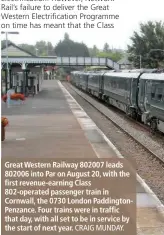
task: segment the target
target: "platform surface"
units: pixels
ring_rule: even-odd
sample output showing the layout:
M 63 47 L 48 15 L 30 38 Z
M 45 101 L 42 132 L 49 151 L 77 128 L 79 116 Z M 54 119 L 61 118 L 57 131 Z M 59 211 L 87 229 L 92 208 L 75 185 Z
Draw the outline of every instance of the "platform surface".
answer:
M 118 157 L 119 153 L 111 143 L 104 136 L 94 123 L 68 92 L 61 83 L 54 80 L 44 81 L 43 90 L 33 98 L 31 97 L 27 99 L 24 105 L 20 105 L 7 108 L 3 102 L 2 105 L 2 115 L 6 116 L 9 120 L 9 125 L 6 129 L 6 139 L 2 144 L 2 157 L 30 157 L 34 158 L 38 157 L 49 158 L 97 158 L 101 158 Z M 140 182 L 137 183 L 137 219 L 138 235 L 164 235 L 164 219 L 158 211 L 157 208 L 161 206 L 152 193 L 148 193 Z

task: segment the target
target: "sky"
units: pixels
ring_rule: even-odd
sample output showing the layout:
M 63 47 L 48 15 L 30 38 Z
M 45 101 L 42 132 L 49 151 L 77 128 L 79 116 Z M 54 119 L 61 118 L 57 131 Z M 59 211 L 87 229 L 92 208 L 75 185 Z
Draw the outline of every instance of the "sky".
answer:
M 115 21 L 115 29 L 100 29 L 96 28 L 92 29 L 32 29 L 13 29 L 19 31 L 19 35 L 9 35 L 8 39 L 12 41 L 17 44 L 26 43 L 30 44 L 34 44 L 38 41 L 42 40 L 49 41 L 55 46 L 59 41 L 63 39 L 65 31 L 67 32 L 72 40 L 85 43 L 89 47 L 93 47 L 94 44 L 100 49 L 102 49 L 105 42 L 109 44 L 111 48 L 126 49 L 127 45 L 131 43 L 130 38 L 133 34 L 134 30 L 135 31 L 139 32 L 139 23 L 145 23 L 150 20 L 153 21 L 164 21 L 164 11 L 163 13 L 164 5 L 164 0 L 149 1 L 151 0 L 115 0 L 115 2 L 110 3 L 110 0 L 107 2 L 103 1 L 99 2 L 93 1 L 88 3 L 84 0 L 80 0 L 86 5 L 90 6 L 91 4 L 102 5 L 109 5 L 112 9 L 108 11 L 92 11 L 92 14 L 120 14 L 120 19 Z M 52 2 L 49 0 L 48 3 L 52 5 L 57 4 L 61 4 L 64 2 Z M 19 22 L 26 23 L 30 20 L 20 20 Z M 5 35 L 1 35 L 1 39 L 5 39 Z M 18 13 L 16 10 L 9 13 Z M 47 20 L 41 23 L 48 23 L 48 20 Z M 80 3 L 71 3 L 71 5 L 75 4 L 76 5 Z M 66 2 L 65 5 L 70 4 L 70 2 Z M 36 23 L 42 22 L 39 19 Z M 22 12 L 23 14 L 27 13 L 27 11 Z M 20 2 L 15 2 L 16 4 L 20 4 Z M 4 23 L 4 20 L 1 19 L 1 22 Z M 9 22 L 5 19 L 5 23 Z M 90 12 L 85 11 L 86 14 Z M 22 3 L 26 4 L 28 3 L 24 2 Z M 17 22 L 14 19 L 13 22 Z M 111 23 L 110 21 L 105 23 Z

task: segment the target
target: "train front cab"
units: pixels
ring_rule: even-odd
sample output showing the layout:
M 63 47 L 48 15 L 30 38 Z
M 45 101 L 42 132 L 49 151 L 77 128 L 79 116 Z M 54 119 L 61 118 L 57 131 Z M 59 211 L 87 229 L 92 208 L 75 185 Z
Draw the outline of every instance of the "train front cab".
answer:
M 154 74 L 156 73 L 146 74 L 146 73 L 141 76 L 139 84 L 139 92 L 138 103 L 141 113 L 141 118 L 142 122 L 146 124 L 150 124 L 152 131 L 160 130 L 160 131 L 164 132 L 164 73 L 162 74 Z
M 73 85 L 77 86 L 78 82 L 78 76 L 79 72 L 77 71 L 72 71 L 71 73 L 71 77 L 70 81 Z

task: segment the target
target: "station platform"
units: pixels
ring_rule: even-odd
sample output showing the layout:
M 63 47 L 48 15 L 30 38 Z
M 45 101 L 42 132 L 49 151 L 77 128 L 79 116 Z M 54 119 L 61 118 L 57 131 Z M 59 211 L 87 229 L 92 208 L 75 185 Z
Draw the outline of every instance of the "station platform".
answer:
M 9 120 L 9 125 L 6 129 L 6 140 L 2 144 L 2 158 L 6 157 L 49 158 L 103 158 L 122 157 L 120 153 L 105 135 L 101 131 L 59 81 L 53 80 L 48 80 L 43 83 L 43 88 L 41 92 L 33 98 L 31 97 L 27 98 L 24 105 L 14 106 L 7 108 L 6 104 L 2 103 L 2 115 L 7 117 Z M 144 183 L 140 178 L 138 178 L 137 189 L 137 221 L 138 235 L 164 235 L 164 216 L 161 214 L 164 213 L 163 205 L 159 201 L 154 194 Z
M 2 156 L 19 157 L 30 157 L 34 158 L 38 157 L 51 158 L 55 157 L 72 158 L 76 157 L 83 158 L 95 158 L 97 153 L 103 157 L 116 156 L 115 151 L 111 149 L 102 136 L 96 129 L 94 124 L 90 118 L 83 112 L 76 102 L 68 99 L 67 94 L 63 93 L 61 88 L 57 82 L 52 80 L 46 81 L 45 79 L 43 86 L 43 91 L 33 98 L 31 97 L 27 98 L 24 105 L 11 106 L 9 109 L 3 103 L 2 114 L 8 117 L 9 121 L 9 125 L 6 129 L 6 140 L 2 145 Z M 73 116 L 72 110 L 77 115 Z

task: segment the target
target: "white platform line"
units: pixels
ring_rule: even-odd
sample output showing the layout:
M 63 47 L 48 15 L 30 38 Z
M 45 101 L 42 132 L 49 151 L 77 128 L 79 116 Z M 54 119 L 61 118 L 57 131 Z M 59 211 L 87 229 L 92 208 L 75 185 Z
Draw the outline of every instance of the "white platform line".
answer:
M 59 80 L 58 83 L 64 94 L 71 109 L 71 106 L 69 102 L 71 101 L 71 103 L 73 102 L 77 103 L 76 104 L 83 113 L 83 115 L 90 119 L 92 124 L 93 124 L 94 128 L 95 129 L 101 134 L 104 139 L 108 144 L 116 153 L 116 155 L 120 158 L 124 158 L 123 156 L 112 143 L 107 137 L 97 126 L 86 113 L 83 109 L 78 103 L 67 90 L 61 83 Z M 145 182 L 137 173 L 137 180 L 142 186 L 148 194 L 152 194 L 151 195 L 154 199 L 155 200 L 157 205 L 158 205 L 157 208 L 162 215 L 164 215 L 164 206 L 155 194 Z M 72 108 L 71 110 L 72 112 L 77 119 L 81 127 L 85 130 L 87 128 L 83 126 L 80 120 L 80 119 L 76 113 Z M 99 157 L 97 153 L 96 152 L 97 157 L 101 158 Z M 95 152 L 97 151 L 93 148 Z

